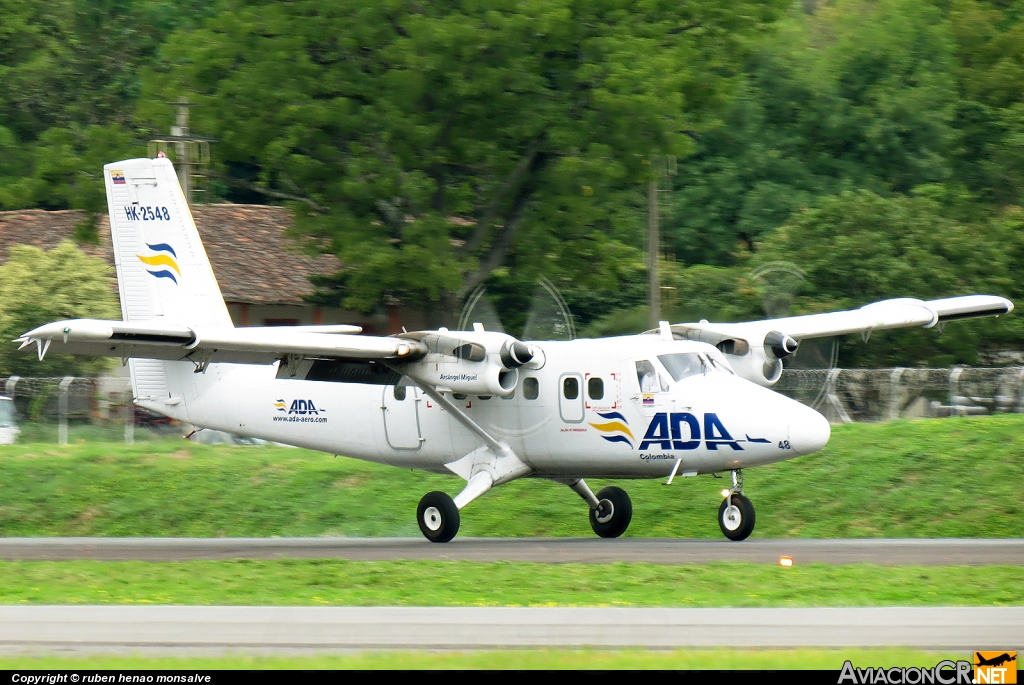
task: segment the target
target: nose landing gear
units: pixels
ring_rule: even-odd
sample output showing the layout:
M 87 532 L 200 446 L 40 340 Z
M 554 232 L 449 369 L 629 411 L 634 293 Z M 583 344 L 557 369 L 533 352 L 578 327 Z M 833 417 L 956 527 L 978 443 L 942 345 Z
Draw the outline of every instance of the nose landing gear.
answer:
M 719 508 L 718 518 L 721 531 L 729 540 L 738 541 L 746 539 L 754 529 L 755 519 L 755 510 L 749 499 L 744 496 L 742 486 L 743 482 L 741 470 L 732 470 L 733 488 L 722 492 L 725 496 Z

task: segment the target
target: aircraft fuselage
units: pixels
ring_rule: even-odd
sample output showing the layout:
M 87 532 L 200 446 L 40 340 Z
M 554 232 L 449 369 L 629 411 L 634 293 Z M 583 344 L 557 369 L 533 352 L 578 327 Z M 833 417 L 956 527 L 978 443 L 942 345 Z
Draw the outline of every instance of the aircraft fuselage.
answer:
M 510 447 L 540 476 L 655 478 L 667 476 L 681 459 L 677 473 L 688 475 L 738 469 L 784 460 L 820 449 L 829 439 L 829 424 L 820 414 L 798 402 L 731 374 L 723 356 L 710 345 L 689 341 L 667 341 L 651 335 L 540 343 L 547 357 L 542 368 L 520 371 L 514 395 L 505 398 L 445 393 L 477 424 Z M 191 376 L 194 397 L 179 407 L 143 401 L 145 406 L 204 427 L 402 467 L 445 472 L 445 465 L 477 449 L 480 440 L 416 386 L 353 384 L 276 378 L 278 367 L 212 363 L 203 375 L 178 366 L 178 372 Z M 701 366 L 682 371 L 668 368 L 663 359 L 691 361 L 701 360 Z M 641 377 L 645 368 L 656 376 Z

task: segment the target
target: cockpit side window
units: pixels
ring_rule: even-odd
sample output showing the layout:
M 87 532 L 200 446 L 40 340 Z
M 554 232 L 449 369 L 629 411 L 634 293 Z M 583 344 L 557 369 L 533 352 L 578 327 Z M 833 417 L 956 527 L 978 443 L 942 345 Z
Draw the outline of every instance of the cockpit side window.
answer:
M 717 370 L 725 372 L 732 375 L 736 374 L 722 353 L 716 349 L 709 351 L 707 357 L 713 368 Z
M 642 393 L 653 393 L 660 391 L 660 385 L 657 372 L 653 364 L 647 360 L 636 361 L 636 367 L 637 375 L 640 387 Z

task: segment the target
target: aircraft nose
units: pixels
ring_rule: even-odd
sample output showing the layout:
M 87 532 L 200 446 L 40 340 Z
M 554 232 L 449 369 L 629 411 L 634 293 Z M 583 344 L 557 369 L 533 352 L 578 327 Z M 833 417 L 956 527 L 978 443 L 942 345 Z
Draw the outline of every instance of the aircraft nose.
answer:
M 826 445 L 830 437 L 831 431 L 830 425 L 826 418 L 818 412 L 801 404 L 797 416 L 790 422 L 789 431 L 791 448 L 800 455 L 805 455 L 818 451 Z

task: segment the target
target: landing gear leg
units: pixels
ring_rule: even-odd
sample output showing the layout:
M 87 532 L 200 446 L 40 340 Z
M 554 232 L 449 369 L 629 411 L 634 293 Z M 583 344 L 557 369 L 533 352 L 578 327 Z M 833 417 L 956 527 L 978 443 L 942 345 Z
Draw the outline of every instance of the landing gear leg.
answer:
M 755 512 L 752 503 L 743 494 L 743 479 L 741 470 L 732 470 L 733 487 L 723 492 L 725 496 L 719 508 L 718 516 L 720 529 L 727 538 L 734 541 L 740 541 L 746 539 L 754 529 L 755 519 Z

